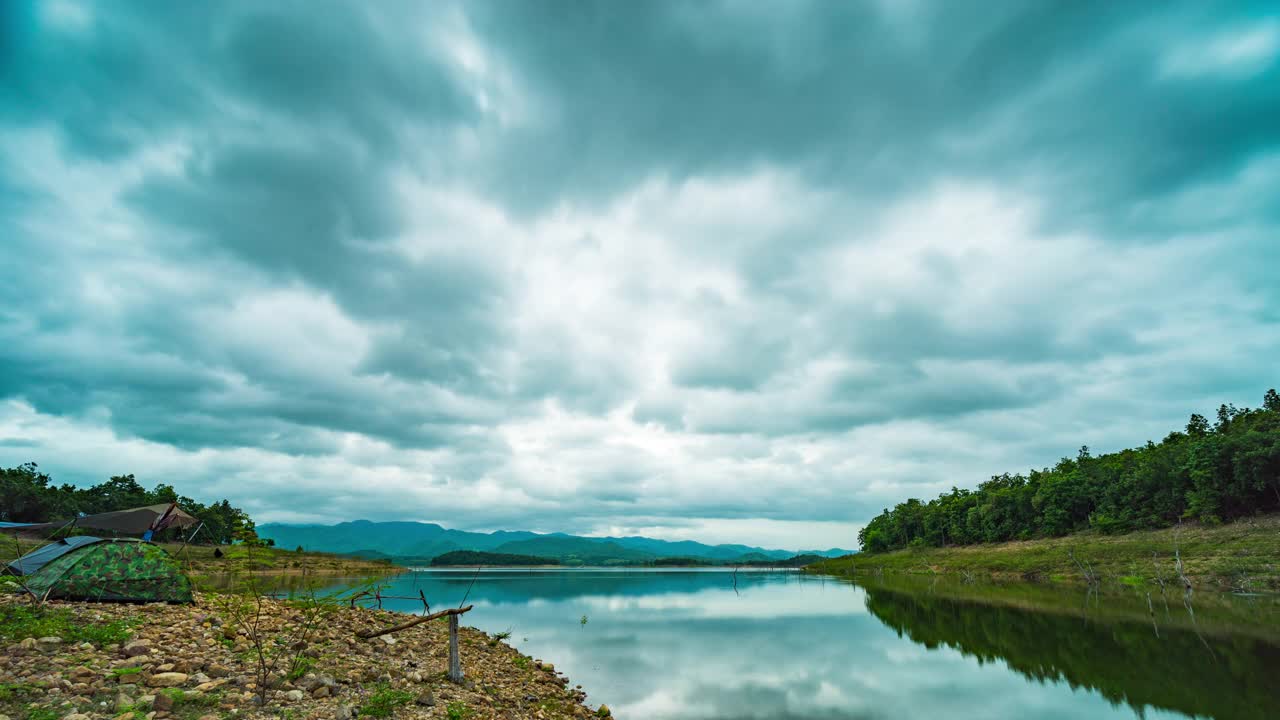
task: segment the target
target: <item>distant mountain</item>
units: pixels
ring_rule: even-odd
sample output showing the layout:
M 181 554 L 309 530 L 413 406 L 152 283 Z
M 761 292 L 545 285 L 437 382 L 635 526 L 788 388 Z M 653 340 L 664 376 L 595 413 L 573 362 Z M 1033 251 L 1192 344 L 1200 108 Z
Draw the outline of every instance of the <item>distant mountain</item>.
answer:
M 426 564 L 434 557 L 457 551 L 493 552 L 551 558 L 563 563 L 577 565 L 642 564 L 663 557 L 690 558 L 724 564 L 737 562 L 783 560 L 799 555 L 819 555 L 823 557 L 837 557 L 854 552 L 843 549 L 788 551 L 733 544 L 709 545 L 692 541 L 668 541 L 638 536 L 616 537 L 585 537 L 561 533 L 541 534 L 525 531 L 502 531 L 482 533 L 448 529 L 433 523 L 411 522 L 377 522 L 358 520 L 331 525 L 297 525 L 268 523 L 257 526 L 259 537 L 274 540 L 277 547 L 291 548 L 301 546 L 306 550 L 357 555 L 370 558 L 388 558 L 409 564 Z

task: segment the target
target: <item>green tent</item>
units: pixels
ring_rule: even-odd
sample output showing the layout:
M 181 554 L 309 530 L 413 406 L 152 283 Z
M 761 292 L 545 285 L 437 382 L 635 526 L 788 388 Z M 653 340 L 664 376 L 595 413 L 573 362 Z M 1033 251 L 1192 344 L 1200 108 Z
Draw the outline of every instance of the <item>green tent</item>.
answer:
M 154 544 L 130 539 L 103 539 L 77 548 L 49 562 L 39 570 L 23 579 L 25 586 L 38 595 L 47 594 L 52 599 L 128 602 L 163 602 L 186 603 L 192 602 L 191 582 L 168 553 Z

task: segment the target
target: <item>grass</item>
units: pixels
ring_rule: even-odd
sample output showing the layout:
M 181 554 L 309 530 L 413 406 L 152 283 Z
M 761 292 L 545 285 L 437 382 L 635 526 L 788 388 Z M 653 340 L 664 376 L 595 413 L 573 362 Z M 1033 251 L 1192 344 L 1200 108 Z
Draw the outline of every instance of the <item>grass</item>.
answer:
M 1280 515 L 1273 514 L 1213 527 L 1194 523 L 1172 528 L 1115 535 L 1087 532 L 1064 537 L 961 547 L 910 549 L 878 554 L 862 553 L 808 565 L 807 571 L 836 575 L 885 572 L 911 574 L 978 574 L 998 578 L 1013 578 L 1084 583 L 1083 573 L 1070 556 L 1071 552 L 1104 580 L 1138 587 L 1176 580 L 1174 553 L 1177 548 L 1189 577 L 1198 585 L 1240 591 L 1280 589 Z
M 531 663 L 530 659 L 526 656 L 522 655 L 518 655 L 514 660 L 514 664 L 519 668 L 523 669 L 527 669 L 530 667 Z
M 412 701 L 414 697 L 411 693 L 401 690 L 394 689 L 385 685 L 379 685 L 359 708 L 359 716 L 364 717 L 391 717 L 397 708 L 407 704 Z
M 459 701 L 449 702 L 446 708 L 446 717 L 449 720 L 465 720 L 473 716 L 473 711 L 464 703 Z
M 0 608 L 0 640 L 14 642 L 27 638 L 55 636 L 68 643 L 88 642 L 100 646 L 124 642 L 132 633 L 131 623 L 123 620 L 104 622 L 93 622 L 78 616 L 70 610 L 57 608 L 40 608 L 23 605 L 10 605 Z
M 108 674 L 110 678 L 115 679 L 125 676 L 142 674 L 142 667 L 117 667 L 110 670 Z

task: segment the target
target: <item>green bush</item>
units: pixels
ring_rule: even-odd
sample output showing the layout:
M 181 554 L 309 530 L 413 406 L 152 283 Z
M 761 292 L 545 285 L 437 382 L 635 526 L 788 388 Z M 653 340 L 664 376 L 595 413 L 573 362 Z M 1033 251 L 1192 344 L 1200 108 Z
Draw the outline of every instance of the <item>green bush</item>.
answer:
M 473 712 L 465 703 L 458 701 L 448 703 L 446 707 L 446 717 L 450 720 L 465 720 L 471 717 Z
M 393 715 L 395 709 L 412 701 L 414 696 L 410 693 L 402 690 L 397 690 L 385 685 L 379 685 L 359 708 L 359 715 L 363 717 L 389 717 Z

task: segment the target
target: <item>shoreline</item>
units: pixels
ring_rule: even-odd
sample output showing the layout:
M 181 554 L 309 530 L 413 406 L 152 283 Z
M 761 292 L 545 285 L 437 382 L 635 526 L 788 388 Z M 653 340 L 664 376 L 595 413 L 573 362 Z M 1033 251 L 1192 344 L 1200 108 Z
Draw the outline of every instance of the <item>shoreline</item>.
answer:
M 473 628 L 460 627 L 459 644 L 464 680 L 460 685 L 448 681 L 448 625 L 443 619 L 367 640 L 357 637 L 355 632 L 381 629 L 403 622 L 407 613 L 326 604 L 313 623 L 307 619 L 309 610 L 295 602 L 262 598 L 259 616 L 242 614 L 256 602 L 250 596 L 200 593 L 193 605 L 127 604 L 49 601 L 42 622 L 28 622 L 29 634 L 14 620 L 34 606 L 20 596 L 0 596 L 0 631 L 8 631 L 0 664 L 0 718 L 156 720 L 208 720 L 281 717 L 347 720 L 357 715 L 403 718 L 569 718 L 608 717 L 607 707 L 594 710 L 585 704 L 585 695 L 549 664 L 527 656 L 493 636 Z M 267 684 L 267 706 L 259 705 L 258 645 L 279 654 Z
M 1089 532 L 1053 538 L 1014 541 L 1006 543 L 908 549 L 873 554 L 861 553 L 807 565 L 805 572 L 836 576 L 851 574 L 943 575 L 1075 585 L 1090 584 L 1084 573 L 1090 573 L 1094 582 L 1153 589 L 1181 584 L 1174 554 L 1184 563 L 1182 573 L 1199 589 L 1241 592 L 1280 591 L 1280 513 L 1213 526 L 1191 523 L 1180 526 L 1112 535 Z

